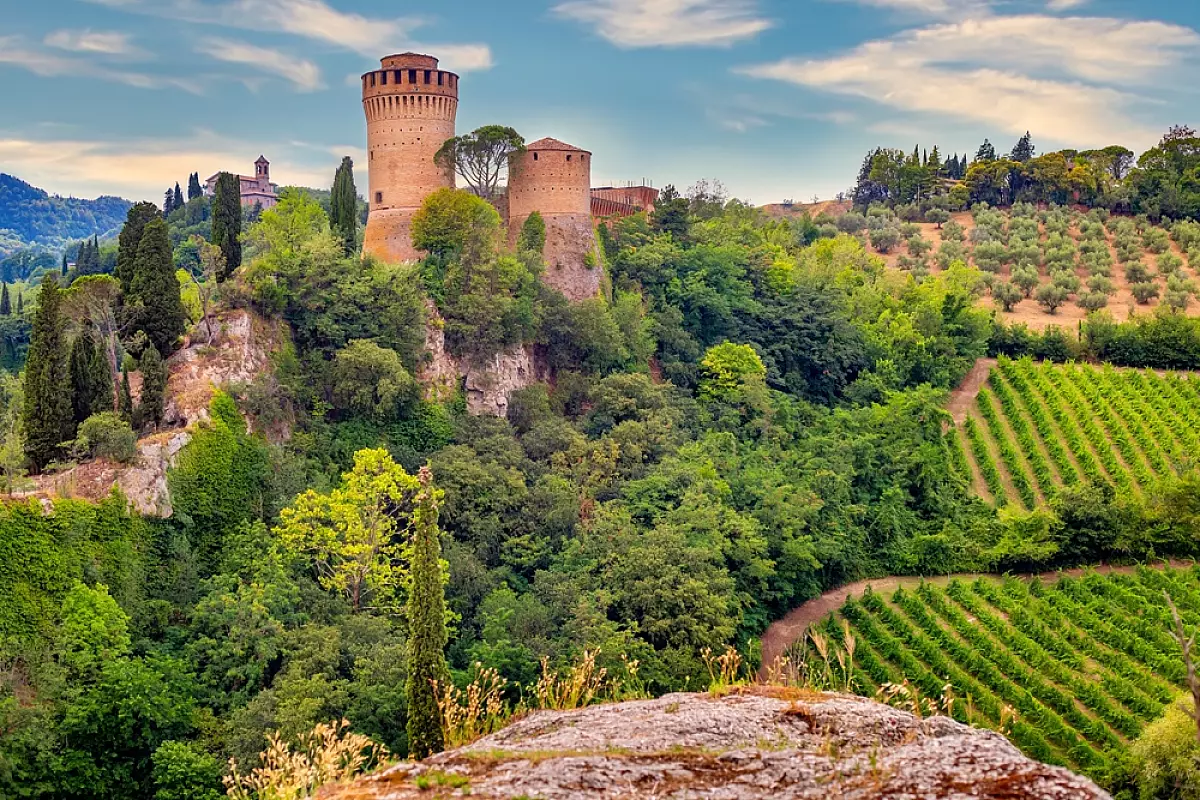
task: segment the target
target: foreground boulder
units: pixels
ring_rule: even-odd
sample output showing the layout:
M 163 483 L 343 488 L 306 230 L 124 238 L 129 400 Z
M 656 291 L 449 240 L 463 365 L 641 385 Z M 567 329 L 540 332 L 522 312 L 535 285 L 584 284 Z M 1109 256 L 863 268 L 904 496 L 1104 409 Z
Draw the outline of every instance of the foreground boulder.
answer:
M 704 694 L 672 694 L 659 699 L 598 706 L 572 712 L 536 712 L 471 745 L 417 763 L 403 763 L 344 787 L 327 787 L 319 796 L 327 800 L 385 800 L 426 797 L 525 798 L 710 798 L 730 800 L 761 798 L 819 798 L 823 800 L 1001 798 L 1084 800 L 1110 797 L 1090 781 L 1062 769 L 1029 760 L 999 734 L 968 727 L 944 717 L 923 718 L 862 698 L 794 690 L 757 688 L 720 697 Z

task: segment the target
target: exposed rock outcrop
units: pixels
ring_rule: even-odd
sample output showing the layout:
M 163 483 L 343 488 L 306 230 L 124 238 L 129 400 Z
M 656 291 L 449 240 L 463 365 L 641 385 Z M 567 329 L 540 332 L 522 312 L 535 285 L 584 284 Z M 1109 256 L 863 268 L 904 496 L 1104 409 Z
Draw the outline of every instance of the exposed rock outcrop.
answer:
M 97 501 L 107 497 L 115 486 L 119 487 L 134 509 L 144 515 L 170 517 L 173 512 L 166 476 L 178 453 L 192 439 L 187 427 L 209 418 L 208 407 L 215 389 L 237 383 L 250 383 L 271 370 L 273 356 L 286 342 L 286 328 L 282 322 L 267 320 L 245 309 L 235 309 L 217 314 L 213 321 L 213 335 L 210 342 L 204 323 L 193 329 L 183 347 L 168 359 L 169 376 L 164 419 L 159 433 L 138 441 L 138 456 L 131 465 L 104 460 L 87 461 L 60 473 L 36 476 L 32 489 L 16 495 L 46 498 L 73 497 Z M 133 374 L 131 384 L 135 398 L 140 394 L 140 376 Z M 286 438 L 288 431 L 271 431 L 276 438 Z
M 168 364 L 170 372 L 163 425 L 173 427 L 183 427 L 208 418 L 208 408 L 214 388 L 240 383 L 248 384 L 271 369 L 273 357 L 288 339 L 285 327 L 281 321 L 269 321 L 245 309 L 234 309 L 217 315 L 213 320 L 213 338 L 208 340 L 206 326 L 202 323 L 194 328 L 184 346 L 170 357 Z
M 175 430 L 142 439 L 138 444 L 138 455 L 132 464 L 124 464 L 104 459 L 85 462 L 63 472 L 36 476 L 33 490 L 15 493 L 17 497 L 64 498 L 78 498 L 97 502 L 110 495 L 114 487 L 119 487 L 133 509 L 144 515 L 163 517 L 170 517 L 173 512 L 166 475 L 177 454 L 191 439 L 191 434 L 184 430 Z
M 442 797 L 567 799 L 572 798 L 717 798 L 723 800 L 782 798 L 865 800 L 888 798 L 955 800 L 961 799 L 1099 800 L 1110 797 L 1090 781 L 1065 770 L 1029 760 L 998 733 L 971 728 L 944 717 L 922 718 L 862 698 L 782 689 L 760 689 L 720 697 L 698 694 L 676 694 L 653 700 L 622 703 L 569 712 L 536 712 L 473 744 L 417 763 L 402 763 L 347 786 L 328 787 L 318 796 L 327 800 L 401 800 L 436 795 Z
M 494 355 L 485 362 L 478 363 L 454 356 L 446 346 L 443 320 L 431 304 L 427 306 L 428 318 L 425 339 L 427 359 L 418 376 L 430 400 L 445 401 L 451 398 L 461 384 L 465 389 L 467 412 L 474 415 L 506 416 L 510 393 L 536 383 L 541 377 L 531 346 L 516 345 Z

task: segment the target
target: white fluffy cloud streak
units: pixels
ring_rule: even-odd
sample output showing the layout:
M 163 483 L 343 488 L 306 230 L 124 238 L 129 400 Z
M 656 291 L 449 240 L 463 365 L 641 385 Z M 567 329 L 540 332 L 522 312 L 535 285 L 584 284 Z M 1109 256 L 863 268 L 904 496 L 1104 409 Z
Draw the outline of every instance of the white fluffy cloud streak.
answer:
M 44 43 L 48 46 L 73 52 L 131 58 L 144 56 L 143 52 L 134 46 L 130 34 L 121 32 L 61 29 L 52 32 L 45 37 Z
M 9 65 L 23 69 L 41 77 L 61 77 L 65 76 L 109 81 L 143 89 L 173 88 L 200 95 L 203 90 L 199 83 L 193 80 L 164 77 L 105 66 L 88 59 L 65 56 L 34 46 L 27 45 L 19 36 L 0 37 L 0 65 Z
M 556 6 L 553 11 L 561 17 L 593 25 L 600 36 L 618 46 L 628 48 L 698 46 L 726 46 L 754 36 L 772 27 L 773 23 L 760 15 L 755 0 L 570 0 Z
M 1014 134 L 1032 130 L 1041 136 L 1078 145 L 1102 145 L 1118 141 L 1142 141 L 1154 135 L 1128 117 L 1126 110 L 1137 99 L 1130 87 L 1144 86 L 1165 67 L 1179 65 L 1189 49 L 1200 45 L 1200 35 L 1190 29 L 1159 22 L 1144 22 L 1099 18 L 1058 18 L 1030 15 L 986 18 L 932 26 L 903 33 L 894 38 L 865 43 L 844 54 L 826 59 L 791 59 L 739 69 L 741 73 L 760 78 L 773 79 L 840 94 L 861 96 L 906 112 L 924 112 L 977 121 Z
M 421 45 L 414 41 L 413 32 L 422 26 L 424 20 L 413 18 L 378 18 L 337 10 L 322 0 L 225 0 L 218 2 L 207 0 L 89 0 L 96 3 L 135 12 L 157 15 L 199 24 L 211 24 L 240 29 L 291 34 L 353 51 L 375 58 L 401 50 L 427 48 L 437 52 L 449 68 L 464 71 L 486 69 L 492 66 L 491 48 L 483 44 L 441 44 Z
M 196 48 L 198 52 L 208 55 L 222 62 L 240 65 L 285 79 L 293 84 L 297 91 L 310 92 L 323 88 L 320 69 L 316 64 L 310 61 L 294 57 L 277 50 L 261 47 L 238 41 L 216 38 L 209 38 L 200 42 Z

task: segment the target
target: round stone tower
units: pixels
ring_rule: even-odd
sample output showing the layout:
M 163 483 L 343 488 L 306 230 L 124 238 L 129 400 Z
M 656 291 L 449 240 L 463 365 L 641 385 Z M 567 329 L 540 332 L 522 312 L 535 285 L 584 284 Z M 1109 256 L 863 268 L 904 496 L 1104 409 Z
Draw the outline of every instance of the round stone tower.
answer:
M 453 170 L 443 169 L 434 163 L 434 155 L 446 140 L 455 136 L 459 75 L 438 69 L 438 59 L 431 56 L 407 53 L 382 58 L 381 69 L 362 75 L 363 104 L 367 122 L 370 213 L 364 239 L 364 251 L 387 261 L 406 261 L 420 258 L 411 241 L 411 219 L 428 195 L 440 188 L 453 188 L 455 184 Z
M 591 211 L 591 152 L 547 137 L 526 146 L 526 150 L 512 159 L 509 172 L 508 205 L 510 244 L 515 245 L 524 222 L 535 211 L 540 213 L 546 224 L 545 260 L 547 265 L 542 281 L 559 290 L 574 303 L 594 296 L 599 292 L 602 271 L 597 254 Z

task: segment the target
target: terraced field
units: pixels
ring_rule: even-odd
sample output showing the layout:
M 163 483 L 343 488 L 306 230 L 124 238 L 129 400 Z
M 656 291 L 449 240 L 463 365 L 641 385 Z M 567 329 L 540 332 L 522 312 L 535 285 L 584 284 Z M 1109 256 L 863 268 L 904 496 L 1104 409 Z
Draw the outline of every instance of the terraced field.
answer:
M 1064 487 L 1084 482 L 1108 482 L 1120 491 L 1142 494 L 1200 454 L 1200 379 L 1190 374 L 1168 374 L 1082 365 L 1060 365 L 1001 359 L 960 424 L 945 439 L 953 468 L 970 481 L 978 495 L 999 506 L 1015 504 L 1030 510 L 1055 498 Z
M 853 691 L 870 696 L 904 686 L 904 696 L 963 721 L 1003 731 L 1023 752 L 1042 761 L 1064 765 L 1103 781 L 1114 761 L 1148 721 L 1154 720 L 1185 682 L 1184 665 L 1169 630 L 1171 619 L 1163 594 L 1168 590 L 1189 629 L 1200 624 L 1200 569 L 1141 568 L 1134 573 L 1064 577 L 1050 584 L 1011 578 L 982 578 L 973 582 L 953 581 L 943 588 L 926 582 L 888 597 L 870 592 L 847 601 L 839 613 L 814 628 L 824 647 L 834 652 L 832 672 L 845 662 L 847 632 L 854 639 L 851 683 Z M 811 663 L 820 656 L 809 638 L 805 658 Z

